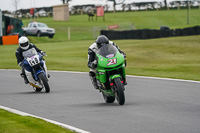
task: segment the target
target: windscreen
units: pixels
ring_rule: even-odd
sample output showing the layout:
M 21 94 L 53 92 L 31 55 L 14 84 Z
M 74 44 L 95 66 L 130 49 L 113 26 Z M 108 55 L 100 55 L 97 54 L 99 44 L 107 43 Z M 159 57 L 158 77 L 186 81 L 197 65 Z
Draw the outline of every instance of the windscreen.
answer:
M 28 50 L 23 52 L 22 54 L 24 58 L 29 58 L 37 54 L 37 50 L 36 52 L 35 48 L 32 48 Z
M 44 28 L 49 27 L 47 25 L 42 23 L 38 23 L 38 25 L 37 23 L 38 27 L 43 27 Z
M 118 51 L 116 47 L 110 44 L 105 44 L 97 51 L 97 55 L 98 54 L 106 58 L 111 58 L 115 56 L 117 52 Z

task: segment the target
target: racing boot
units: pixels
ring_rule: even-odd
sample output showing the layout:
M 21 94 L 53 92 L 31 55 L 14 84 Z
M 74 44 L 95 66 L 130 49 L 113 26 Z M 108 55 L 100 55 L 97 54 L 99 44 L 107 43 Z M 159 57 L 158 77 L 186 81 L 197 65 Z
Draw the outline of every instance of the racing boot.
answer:
M 96 75 L 94 72 L 90 71 L 89 74 L 90 78 L 95 89 L 98 89 L 97 80 L 95 75 Z
M 124 85 L 127 85 L 127 82 L 125 78 Z
M 92 83 L 95 89 L 98 89 L 97 81 L 95 77 L 91 77 L 92 81 Z
M 23 69 L 22 68 L 22 73 L 20 74 L 22 78 L 24 78 L 25 85 L 26 84 L 30 83 L 29 82 L 25 74 L 25 70 Z
M 25 75 L 24 80 L 25 84 L 28 84 L 29 82 L 26 76 Z
M 127 85 L 127 81 L 125 77 L 124 79 L 123 77 L 124 85 Z
M 23 73 L 20 74 L 22 78 L 24 78 L 25 85 L 26 84 L 30 83 L 29 82 L 25 74 Z
M 50 78 L 51 77 L 50 74 L 47 74 L 47 77 Z

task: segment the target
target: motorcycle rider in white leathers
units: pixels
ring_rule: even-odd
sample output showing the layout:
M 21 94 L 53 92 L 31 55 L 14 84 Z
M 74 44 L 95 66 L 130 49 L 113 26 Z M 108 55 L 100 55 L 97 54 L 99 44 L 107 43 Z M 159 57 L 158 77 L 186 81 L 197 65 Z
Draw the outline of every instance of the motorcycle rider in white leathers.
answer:
M 101 35 L 99 36 L 98 36 L 95 42 L 89 47 L 88 52 L 88 64 L 87 64 L 90 69 L 89 75 L 92 81 L 92 85 L 93 84 L 95 89 L 99 89 L 98 88 L 96 77 L 96 71 L 97 63 L 95 59 L 96 55 L 96 53 L 100 47 L 104 44 L 113 45 L 118 49 L 120 53 L 124 55 L 125 59 L 126 58 L 126 54 L 122 51 L 119 48 L 114 42 L 110 41 L 109 40 L 106 36 L 102 35 Z M 125 84 L 127 84 L 126 81 Z M 125 63 L 126 65 L 126 62 Z
M 24 63 L 23 65 L 24 56 L 23 58 L 23 52 L 27 51 L 28 50 L 33 48 L 38 52 L 42 54 L 44 57 L 46 54 L 46 53 L 36 47 L 34 44 L 30 43 L 29 44 L 29 39 L 27 37 L 23 36 L 21 37 L 20 37 L 18 41 L 19 41 L 19 46 L 16 51 L 15 53 L 17 60 L 18 67 L 19 65 L 22 69 L 22 73 L 20 74 L 22 78 L 23 77 L 26 85 L 27 84 L 29 83 L 25 73 L 25 71 L 23 67 Z M 45 68 L 46 70 L 46 66 L 44 66 Z

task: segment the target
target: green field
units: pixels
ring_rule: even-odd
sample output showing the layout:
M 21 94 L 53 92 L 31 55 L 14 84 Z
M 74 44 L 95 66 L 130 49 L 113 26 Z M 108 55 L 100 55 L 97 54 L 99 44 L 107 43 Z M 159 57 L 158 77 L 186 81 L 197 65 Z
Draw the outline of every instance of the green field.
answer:
M 87 53 L 88 47 L 95 41 L 91 31 L 94 26 L 104 26 L 119 23 L 117 24 L 128 23 L 134 23 L 135 27 L 139 29 L 147 28 L 152 29 L 159 29 L 160 24 L 174 28 L 184 28 L 184 27 L 200 25 L 200 9 L 192 9 L 190 12 L 190 25 L 187 25 L 187 10 L 150 11 L 106 13 L 106 19 L 105 23 L 100 17 L 97 21 L 88 21 L 87 15 L 74 15 L 70 16 L 70 21 L 62 22 L 53 21 L 53 18 L 38 18 L 37 21 L 44 22 L 57 30 L 54 38 L 50 39 L 47 37 L 29 37 L 30 40 L 43 50 L 47 52 L 48 57 L 46 57 L 48 69 L 51 70 L 78 71 L 86 72 L 89 70 L 87 66 Z M 127 61 L 128 63 L 126 71 L 129 75 L 151 76 L 173 78 L 193 80 L 200 80 L 200 59 L 199 55 L 200 45 L 200 36 L 186 36 L 182 37 L 175 37 L 144 40 L 114 40 L 117 44 L 127 55 Z M 19 69 L 16 63 L 15 55 L 15 49 L 19 46 L 15 45 L 9 46 L 1 46 L 0 49 L 0 65 L 1 63 L 0 69 Z M 68 40 L 67 35 L 67 27 L 71 27 L 71 40 Z M 30 19 L 23 19 L 24 25 L 27 25 Z
M 86 15 L 76 15 L 70 16 L 70 20 L 65 22 L 57 21 L 53 21 L 52 17 L 48 18 L 44 18 L 28 19 L 23 19 L 24 26 L 27 26 L 30 21 L 37 21 L 47 23 L 49 27 L 51 27 L 55 28 L 56 32 L 54 39 L 49 39 L 44 37 L 39 39 L 30 37 L 32 38 L 30 39 L 35 42 L 55 42 L 68 41 L 68 27 L 70 27 L 71 33 L 71 40 L 90 40 L 95 38 L 94 34 L 99 34 L 99 32 L 95 33 L 94 32 L 94 28 L 98 28 L 97 32 L 101 29 L 106 29 L 108 25 L 112 25 L 117 24 L 123 27 L 119 29 L 130 29 L 132 23 L 136 29 L 159 29 L 161 25 L 162 26 L 167 26 L 172 29 L 179 28 L 190 27 L 198 25 L 200 25 L 200 9 L 192 9 L 189 13 L 189 26 L 187 23 L 187 10 L 173 10 L 165 11 L 167 10 L 157 11 L 151 11 L 123 12 L 109 13 L 105 13 L 105 21 L 104 23 L 103 18 L 99 17 L 97 22 L 94 18 L 94 21 L 88 21 L 88 16 Z
M 130 24 L 134 24 L 136 29 L 158 29 L 162 26 L 169 26 L 171 29 L 189 27 L 200 25 L 200 9 L 192 9 L 189 14 L 190 18 L 190 24 L 187 26 L 187 10 L 153 11 L 124 12 L 110 13 L 106 13 L 105 23 L 102 18 L 98 18 L 98 21 L 88 21 L 87 15 L 76 15 L 70 16 L 70 20 L 65 22 L 59 22 L 53 21 L 53 18 L 38 18 L 37 21 L 47 23 L 51 27 L 56 28 L 56 33 L 53 39 L 49 39 L 48 37 L 29 37 L 30 40 L 48 54 L 46 58 L 48 70 L 78 71 L 85 72 L 89 71 L 87 64 L 87 53 L 88 47 L 95 41 L 93 31 L 94 27 L 102 27 L 103 30 L 109 25 L 117 24 L 128 27 Z M 200 48 L 200 35 L 194 36 L 175 37 L 155 39 L 145 40 L 113 40 L 127 55 L 127 63 L 126 72 L 128 75 L 149 76 L 171 78 L 193 80 L 200 81 L 200 58 L 199 54 Z M 15 132 L 15 128 L 21 128 L 23 132 L 43 132 L 42 128 L 46 129 L 46 123 L 44 125 L 40 122 L 25 117 L 22 118 L 0 110 L 0 116 L 1 120 L 0 125 L 0 132 L 5 133 Z M 0 46 L 0 69 L 21 69 L 17 65 L 15 55 L 15 51 L 19 45 L 11 45 L 9 46 Z M 71 40 L 68 40 L 68 35 L 67 31 L 69 26 L 71 30 Z M 23 19 L 24 26 L 27 25 L 30 19 Z M 65 132 L 57 128 L 55 132 Z M 39 127 L 36 130 L 35 127 Z
M 194 80 L 200 80 L 200 58 L 199 54 L 200 48 L 200 36 L 186 36 L 184 37 L 179 37 L 167 38 L 144 40 L 117 40 L 115 41 L 118 45 L 127 55 L 127 66 L 126 70 L 127 74 L 131 75 L 150 76 L 162 77 L 183 79 Z M 46 58 L 48 70 L 80 71 L 85 72 L 89 71 L 89 68 L 87 66 L 87 51 L 93 40 L 83 40 L 81 41 L 76 41 L 45 43 L 37 43 L 37 46 L 46 52 L 48 56 Z M 9 46 L 1 46 L 0 49 L 0 65 L 0 69 L 19 69 L 16 62 L 15 53 L 15 49 L 19 46 L 15 45 Z

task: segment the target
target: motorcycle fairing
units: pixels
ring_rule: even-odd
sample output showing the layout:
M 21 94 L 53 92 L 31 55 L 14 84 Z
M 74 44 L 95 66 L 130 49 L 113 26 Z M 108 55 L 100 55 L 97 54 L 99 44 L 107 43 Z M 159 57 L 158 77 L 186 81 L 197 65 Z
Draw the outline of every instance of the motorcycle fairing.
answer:
M 38 88 L 42 88 L 42 86 L 37 82 L 35 80 L 32 75 L 32 73 L 26 70 L 25 69 L 25 73 L 29 82 L 29 84 L 33 86 L 34 87 Z

